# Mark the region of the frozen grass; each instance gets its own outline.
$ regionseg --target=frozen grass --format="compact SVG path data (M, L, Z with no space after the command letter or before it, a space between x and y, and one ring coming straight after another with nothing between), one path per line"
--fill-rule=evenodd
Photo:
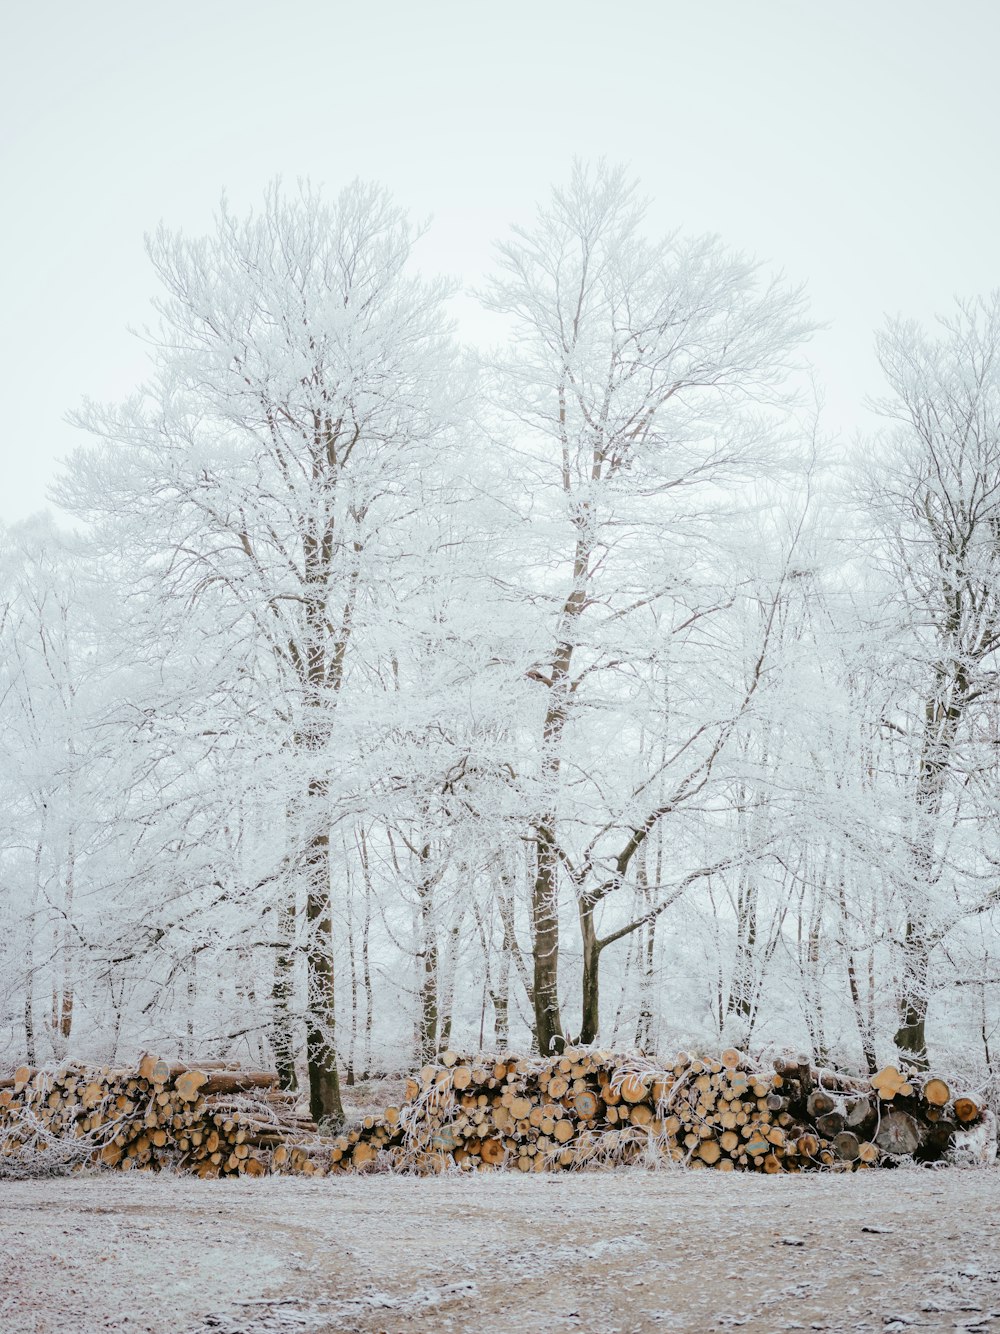
M319 1181L281 1178L203 1182L172 1176L123 1177L115 1174L0 1186L0 1328L7 1334L102 1330L254 1334L270 1331L405 1332L586 1330L598 1334L739 1329L767 1334L795 1330L903 1332L1000 1329L1000 1169L990 1168L775 1177L630 1170L579 1175L486 1175L435 1178L341 1177Z

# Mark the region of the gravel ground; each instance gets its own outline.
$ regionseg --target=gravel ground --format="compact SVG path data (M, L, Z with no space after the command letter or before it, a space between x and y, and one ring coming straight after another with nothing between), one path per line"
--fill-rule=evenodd
M632 1170L580 1175L500 1175L414 1179L380 1176L312 1181L284 1178L206 1182L168 1176L103 1176L0 1185L0 1330L8 1334L112 1330L172 1334L283 1334L287 1332L550 1331L761 1331L976 1331L1000 1334L1000 1168L774 1177Z

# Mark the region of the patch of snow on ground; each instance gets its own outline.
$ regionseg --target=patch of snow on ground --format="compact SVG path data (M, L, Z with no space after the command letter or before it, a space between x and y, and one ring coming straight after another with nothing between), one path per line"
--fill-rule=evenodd
M626 1171L560 1176L489 1175L422 1179L376 1176L312 1181L284 1178L207 1182L169 1176L100 1176L5 1184L0 1190L0 1329L5 1334L88 1334L93 1330L180 1334L375 1334L592 1330L593 1334L826 1331L830 1334L941 1334L942 1330L1000 1334L1000 1168L777 1177Z

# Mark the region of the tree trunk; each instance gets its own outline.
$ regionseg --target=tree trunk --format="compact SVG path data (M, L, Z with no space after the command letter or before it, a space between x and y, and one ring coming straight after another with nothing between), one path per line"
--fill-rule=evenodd
M66 1060L72 1028L74 996L71 931L74 894L75 850L72 826L69 831L64 886L63 915L56 928L56 938L53 962L51 1029L53 1053L57 1061Z
M641 1051L651 1051L653 1047L653 996L656 920L655 915L649 919L640 931L637 947L640 971L640 1005L637 1019L635 1045ZM637 859L636 878L639 900L642 911L648 913L653 905L649 884L646 849L644 848ZM657 865L657 883L659 883L660 870ZM660 839L657 835L658 859Z
M371 1071L373 1017L373 989L370 956L370 937L372 894L372 888L366 838L362 827L358 835L358 845L364 890L364 918L362 936L362 967L365 998L365 1018L362 1078L368 1079Z
M346 1085L351 1088L355 1083L355 1063L358 1019L358 983L353 920L353 884L348 870L347 877L348 891L346 907L347 943L347 951L349 967L351 1004L350 1013L350 1029L346 1065Z
M744 1048L749 1039L754 1010L753 999L756 992L757 888L750 872L743 871L740 875L737 903L737 938L733 972L725 1009L726 1017L737 1016L746 1026L738 1040L734 1039L734 1045Z
M505 977L497 988L490 993L494 1012L494 1038L496 1050L501 1053L507 1050L509 1043L509 1001Z
M512 963L524 990L529 1009L534 1012L534 990L532 981L516 936L514 897L512 878L509 874L502 872L497 893L498 906L503 927L503 958L505 962L505 977L509 976L509 964ZM502 993L509 999L509 989Z
M590 1044L598 1039L600 1028L599 967L601 949L594 923L594 903L581 897L579 911L583 951L581 1026L579 1041L583 1044Z
M420 1000L420 1014L418 1034L419 1044L419 1064L425 1064L434 1060L438 1046L438 1024L439 1018L437 985L438 961L436 940L432 932L428 934L427 925L424 920L424 940L420 957L422 961Z
M306 852L307 881L308 885L306 912L309 935L307 951L308 1005L306 1048L310 1090L310 1114L317 1124L340 1125L344 1119L336 1057L335 984L330 893L330 864L329 833L324 813L314 816L320 823L311 832ZM309 784L310 808L314 811L326 804L327 786L325 780L314 780Z
M430 872L430 844L424 844L419 855L421 871L417 886L417 892L420 915L421 949L418 957L421 961L420 1012L418 1027L418 1063L422 1065L435 1061L438 1049L439 1004L438 1000L439 964L436 926L434 915L433 891L436 879Z
M559 1006L558 988L559 928L554 834L551 821L538 826L536 833L536 872L532 897L533 952L533 998L537 1042L542 1056L560 1052L565 1049L565 1038Z
M32 889L31 905L27 926L27 939L25 953L25 987L24 1010L25 1046L28 1065L37 1066L36 1035L34 1017L34 968L36 919L38 902L41 891L41 864L44 844L41 836L36 844L34 859L34 877ZM43 818L47 811L43 806Z
M952 661L937 664L934 693L924 706L924 728L916 795L916 834L910 851L912 884L906 896L916 895L907 905L907 919L904 934L903 983L898 1000L900 1024L893 1039L898 1049L918 1068L927 1069L926 1024L929 996L931 942L928 937L927 915L942 869L935 847L935 830L939 820L957 734L968 702L969 680L965 667ZM956 603L944 629L950 641L959 633L960 612Z
M805 932L806 944L804 960L801 951L805 892L800 903L798 927L800 946L800 966L803 977L803 991L805 1003L805 1017L815 1058L819 1065L826 1066L828 1059L822 992L822 929L823 897L817 893L812 898Z
M365 1017L363 1055L363 1078L367 1079L370 1075L371 1067L373 1027L373 989L369 947L370 923L371 923L370 902L366 885L365 915L362 938L362 958L363 982L365 997Z
M870 1010L866 1011L859 983L855 950L849 944L846 953L848 984L866 1068L870 1075L874 1075L878 1069L874 1039L874 1028L873 1017ZM849 929L849 917L846 898L846 889L844 877L842 873L837 876L838 896L841 913L841 930L846 941ZM871 969L873 952L870 948L869 965Z
M586 603L590 553L589 525L592 517L586 501L571 512L577 531L574 558L573 587L563 607L559 635L548 679L548 702L543 726L541 775L546 806L535 824L535 877L531 900L534 971L533 994L537 1043L542 1056L564 1051L566 1040L559 1007L558 988L559 924L558 880L557 806L562 744L572 692L571 672L575 632Z
M510 940L505 909L505 903L502 894L499 897L499 914L501 919L502 933L495 986L490 984L489 994L494 1014L494 1044L498 1052L506 1051L509 1044L509 1009L510 967L516 942ZM489 983L489 960L486 955L487 943L484 934L484 953L487 978Z
M35 1035L33 998L34 984L34 923L33 915L30 923L25 958L24 1028L25 1032L25 1050L27 1063L33 1067L37 1065L37 1056Z
M274 976L272 986L272 1011L273 1019L271 1039L275 1068L278 1074L279 1088L293 1092L298 1087L295 1065L295 1037L290 1005L294 987L294 956L295 906L293 898L287 897L277 908L277 925L278 947L275 953Z
M457 975L457 961L461 938L461 926L463 914L460 910L449 931L443 980L442 978L440 1045L441 1050L447 1049L451 1044L454 1010L454 1003Z
M185 1059L193 1061L195 1044L195 1019L197 1004L197 953L192 952L186 972L186 1019L185 1028L186 1038L184 1048Z
M928 1069L926 1038L926 1019L929 1000L929 950L924 933L919 923L911 919L907 924L904 947L904 972L899 1004L900 1025L894 1036L895 1046L919 1069Z

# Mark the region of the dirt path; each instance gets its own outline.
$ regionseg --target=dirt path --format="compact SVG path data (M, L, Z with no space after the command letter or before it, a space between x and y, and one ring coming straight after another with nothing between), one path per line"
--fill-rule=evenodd
M109 1177L0 1185L0 1329L6 1334L85 1334L100 1330L197 1334L305 1332L589 1331L604 1334L650 1331L877 1331L881 1334L960 1330L1000 1333L1000 1169L763 1178L675 1172L430 1179L387 1178L203 1182L164 1177Z

